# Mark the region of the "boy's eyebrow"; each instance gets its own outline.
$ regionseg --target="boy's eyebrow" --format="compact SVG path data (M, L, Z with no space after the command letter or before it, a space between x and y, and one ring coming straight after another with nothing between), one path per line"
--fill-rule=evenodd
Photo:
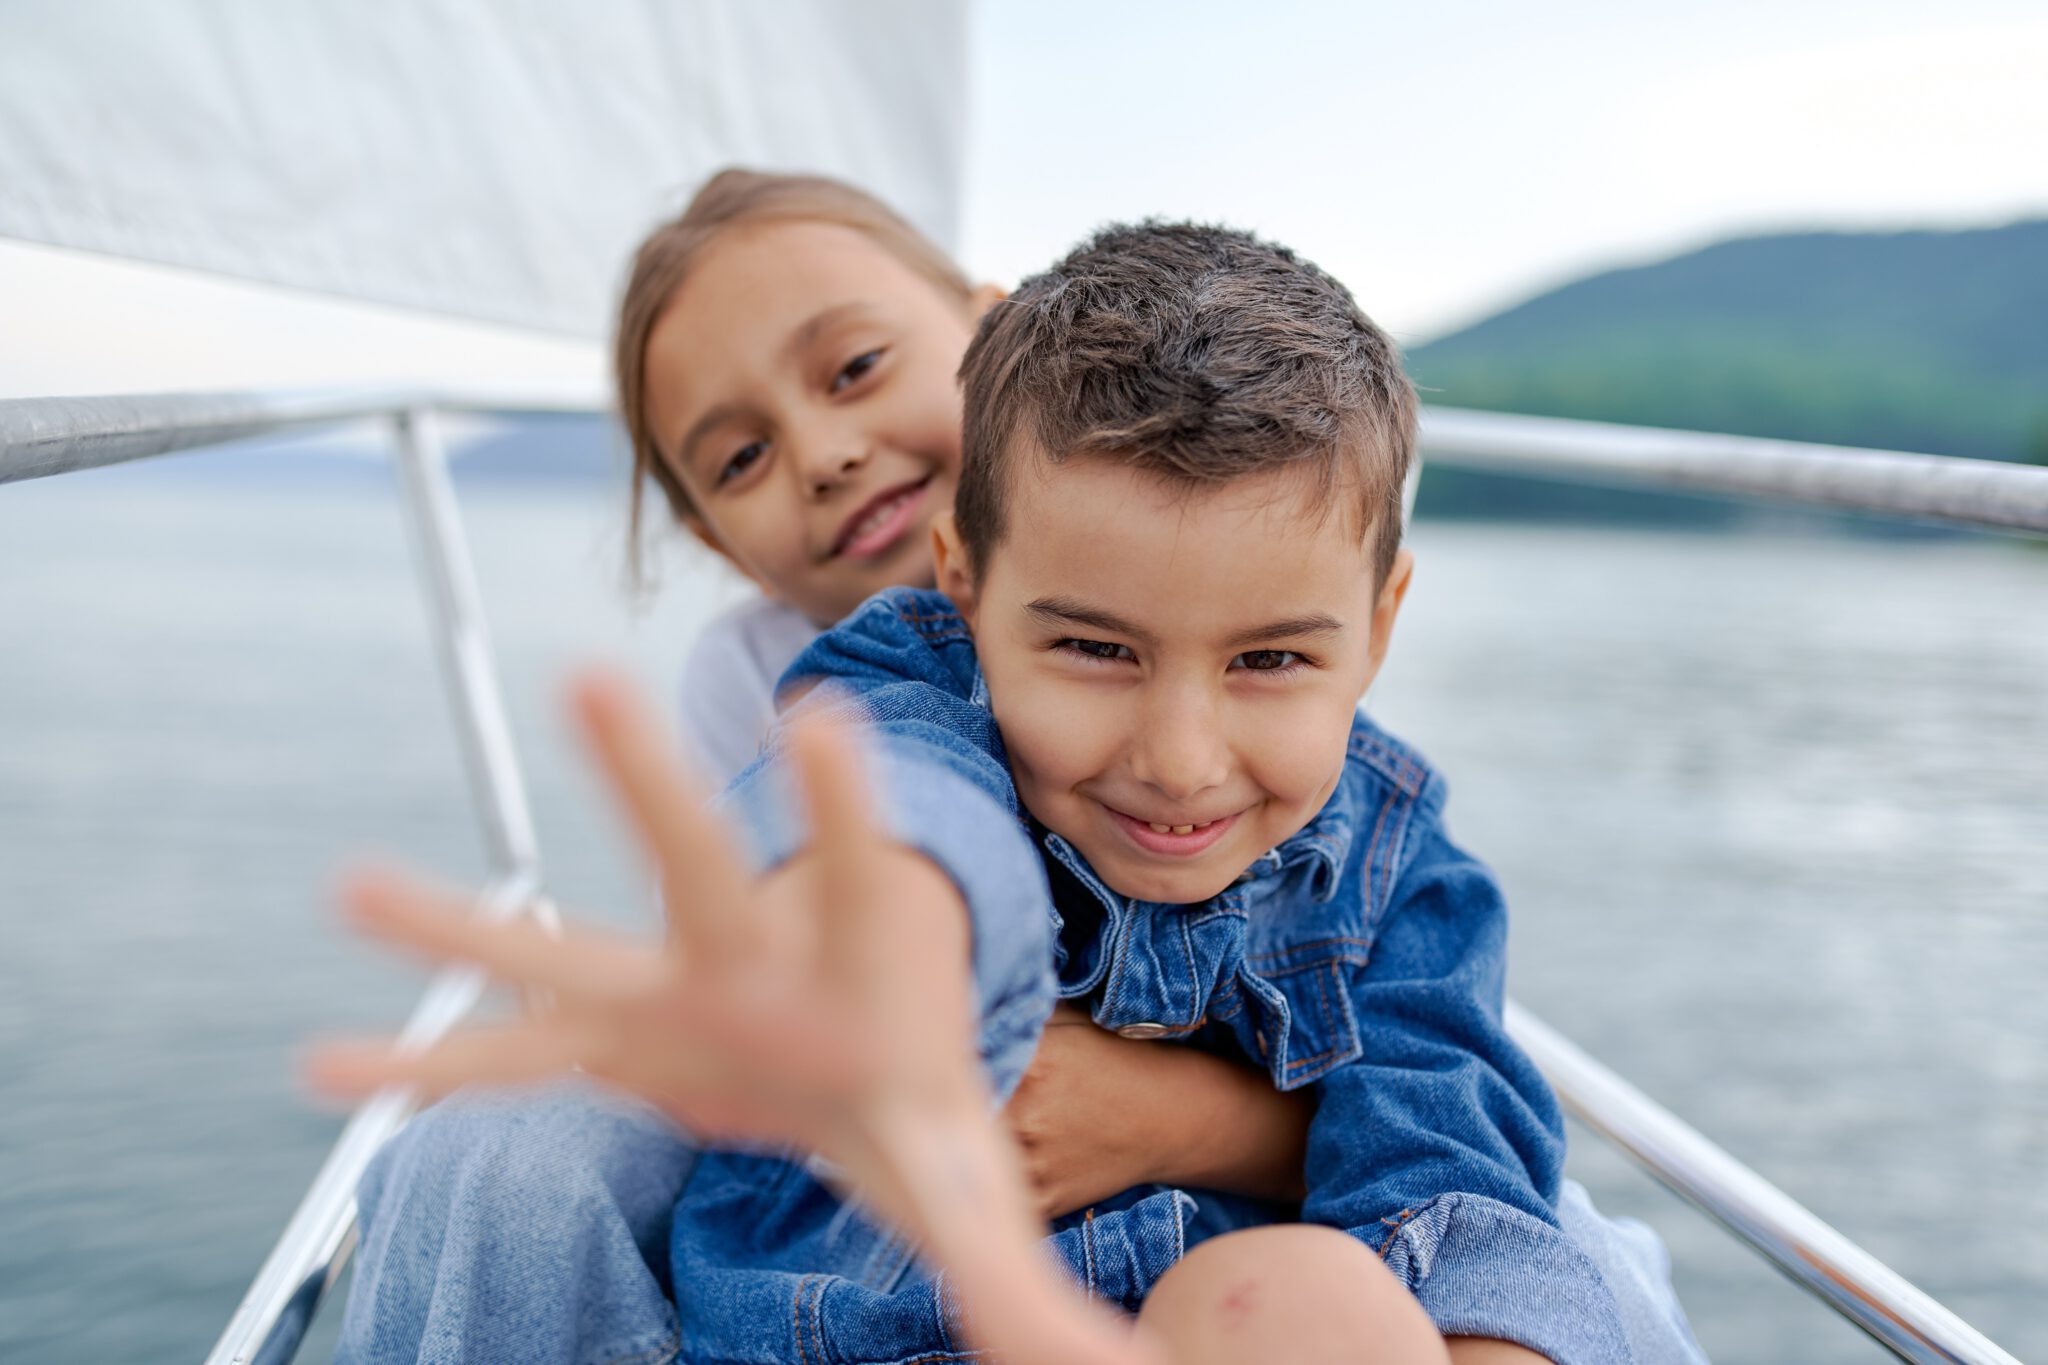
M1332 616L1319 612L1278 620L1235 633L1226 640L1226 646L1238 646L1279 639L1299 639L1307 637L1321 637L1340 633L1344 628L1343 622Z
M1026 605L1026 611L1043 625L1052 628L1079 626L1100 630L1108 634L1125 636L1147 644L1154 641L1151 633L1109 612L1069 597L1054 596L1036 599Z
M1025 609L1042 624L1052 628L1082 626L1148 643L1155 642L1152 633L1112 613L1072 598L1055 596L1033 600ZM1327 613L1316 612L1278 620L1235 632L1223 642L1228 648L1272 640L1327 636L1344 630L1343 622Z

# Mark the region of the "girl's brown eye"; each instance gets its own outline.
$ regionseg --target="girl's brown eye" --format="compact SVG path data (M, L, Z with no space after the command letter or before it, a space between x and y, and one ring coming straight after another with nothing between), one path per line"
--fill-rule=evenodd
M718 474L715 486L722 486L743 474L766 450L766 442L755 440L734 453Z
M831 384L831 392L836 394L856 382L873 368L882 355L882 350L878 348L863 353L848 361L835 376Z

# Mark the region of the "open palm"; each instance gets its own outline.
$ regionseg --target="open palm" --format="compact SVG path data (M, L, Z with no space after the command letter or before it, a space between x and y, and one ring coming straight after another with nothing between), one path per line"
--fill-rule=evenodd
M1014 1150L995 1123L977 1061L966 907L938 867L879 829L852 735L821 719L794 726L785 745L810 831L800 854L759 878L734 856L735 840L676 764L668 737L633 690L613 677L591 676L576 686L573 702L587 741L660 879L669 935L659 946L583 928L556 937L531 922L487 922L469 915L470 899L400 871L364 872L348 880L343 900L363 930L437 960L467 960L548 1003L515 1023L458 1034L416 1053L397 1052L386 1042L329 1045L315 1052L308 1069L319 1087L342 1096L405 1085L435 1096L464 1084L533 1082L576 1069L642 1097L705 1140L791 1143L826 1156L847 1172L859 1196L918 1235L956 1281L976 1335L1014 1360L1132 1365L1150 1352L1057 1279L1033 1245L1042 1232Z

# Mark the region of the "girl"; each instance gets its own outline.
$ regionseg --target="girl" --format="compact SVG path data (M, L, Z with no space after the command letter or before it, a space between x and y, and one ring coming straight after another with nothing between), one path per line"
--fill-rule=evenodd
M720 786L752 757L773 719L772 684L810 637L886 585L933 583L928 522L951 504L960 457L960 401L954 375L980 313L1002 297L994 286L975 287L930 241L872 196L832 180L728 170L708 181L678 218L653 232L638 252L622 300L615 349L616 380L635 465L630 517L638 546L645 485L658 487L670 515L762 589L707 630L684 671L684 726ZM668 1217L693 1153L662 1117L579 1086L534 1098L466 1097L423 1113L376 1159L357 1195L363 1235L337 1359L348 1361L664 1360L678 1340L667 1267ZM1193 1186L1276 1200L1298 1199L1308 1112L1300 1095L1277 1093L1261 1074L1200 1052L1118 1039L1076 1014L1057 1017L1003 1117L1040 1218L1069 1213L1141 1183ZM1254 1250L1270 1271L1288 1264L1271 1246ZM1314 1249L1296 1284L1328 1258Z

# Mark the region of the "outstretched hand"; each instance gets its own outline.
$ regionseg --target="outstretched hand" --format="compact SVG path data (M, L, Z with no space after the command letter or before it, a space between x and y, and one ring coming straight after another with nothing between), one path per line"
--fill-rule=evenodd
M438 961L465 960L549 1003L518 1022L460 1033L412 1054L386 1042L325 1045L306 1067L316 1087L344 1098L398 1085L434 1096L464 1085L538 1081L576 1069L641 1097L704 1140L792 1143L827 1156L849 1173L860 1196L921 1237L958 1287L975 1335L1016 1361L1134 1363L1150 1352L1056 1280L1034 1243L1041 1234L1014 1150L996 1127L976 1057L967 913L955 887L935 865L879 828L851 734L821 719L798 723L786 742L810 835L801 853L770 874L755 878L733 853L735 840L674 760L671 741L637 692L614 676L590 675L574 687L574 709L585 739L659 877L669 934L660 946L584 928L556 937L531 922L486 922L471 915L469 898L401 871L359 872L344 884L343 903L363 931Z
M574 688L574 708L584 736L659 877L669 936L658 946L586 928L555 937L532 923L480 922L463 895L398 871L361 872L345 881L343 902L361 930L434 959L474 961L505 984L542 992L552 1006L516 1023L463 1033L409 1056L380 1043L322 1047L308 1068L319 1088L347 1096L398 1084L436 1095L464 1084L533 1082L576 1068L646 1099L705 1140L789 1142L843 1159L851 1117L877 1107L971 1103L983 1093L975 1059L965 911L950 881L927 859L884 835L874 821L851 735L823 720L797 725L787 743L811 836L801 853L768 876L755 878L733 852L736 841L673 759L667 735L632 689L615 678L592 675Z

